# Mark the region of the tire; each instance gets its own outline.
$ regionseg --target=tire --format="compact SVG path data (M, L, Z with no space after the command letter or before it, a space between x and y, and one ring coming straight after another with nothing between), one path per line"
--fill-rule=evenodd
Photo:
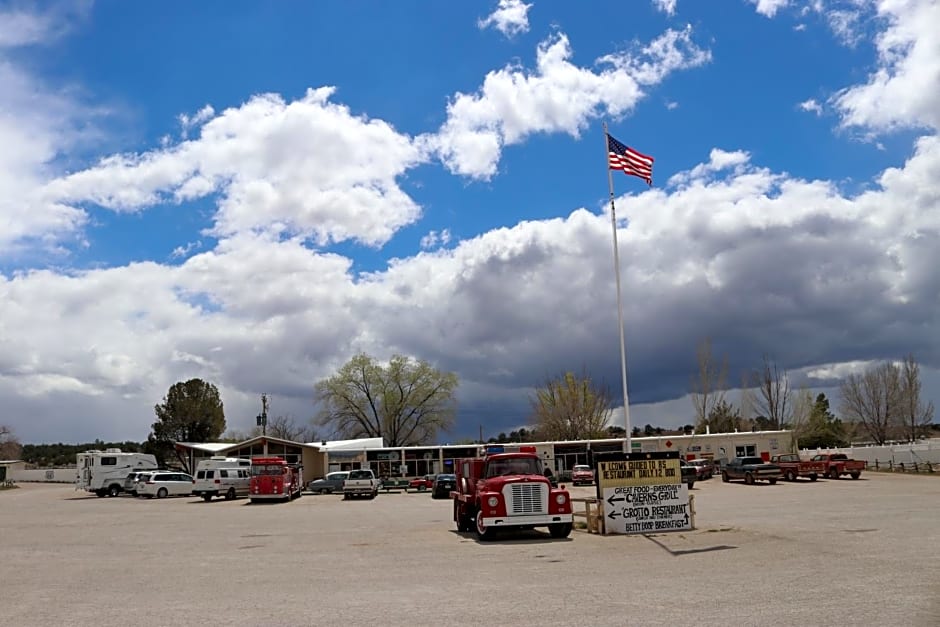
M210 502L212 499L212 495L208 493L204 494L203 493L202 497L205 502Z
M754 478L752 474L750 473L745 473L745 477L744 478L745 484L749 485L753 485L754 483Z
M101 498L107 496L108 492L103 489L99 489L94 491L94 493L97 497Z
M234 500L236 497L236 492L234 488L230 488L227 492L225 496L226 501L227 500Z
M834 467L830 469L828 475L830 479L839 479L840 475L838 469Z
M688 489L692 489L695 483L694 481L689 481L687 484Z
M166 488L160 488L156 494L157 498L161 498L159 499L165 498L168 496L168 492Z
M348 493L344 493L343 495L343 499L345 500L349 500L350 499L350 495Z
M109 497L116 497L120 495L122 488L116 484L113 484L109 486L107 493Z
M722 481L726 483L730 481L727 471L722 471L721 475Z
M812 473L809 477L811 482L812 481L814 482L818 480L818 476L816 473Z
M768 481L770 485L774 485L777 483L777 479L775 478L771 478L773 479L769 479Z
M487 541L492 540L495 535L495 529L486 527L482 523L484 516L482 509L477 511L476 520L474 527L476 532L477 538L481 541Z
M322 495L331 494L332 492L330 489L326 488L322 488L318 490L318 493Z
M572 523L558 523L549 525L549 532L552 538L560 539L568 537L571 533L572 527Z
M854 472L850 473L850 475L853 480L855 480L859 479L860 475L860 472Z
M427 486L424 484L422 484L418 486L418 490L419 492L423 492L427 490Z
M797 478L794 470L788 470L784 479L790 482L795 482Z
M474 530L474 522L472 514L464 504L455 499L454 502L454 516L458 532L469 532Z

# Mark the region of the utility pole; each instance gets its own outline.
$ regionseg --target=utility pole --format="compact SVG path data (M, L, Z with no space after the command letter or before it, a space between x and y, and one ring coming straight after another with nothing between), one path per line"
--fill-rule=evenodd
M268 404L267 394L262 394L262 412L257 417L257 426L262 426L262 434L266 435L267 414Z

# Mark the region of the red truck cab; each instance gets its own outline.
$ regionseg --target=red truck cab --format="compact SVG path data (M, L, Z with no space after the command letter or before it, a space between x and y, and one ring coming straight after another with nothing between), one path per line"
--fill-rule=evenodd
M798 454L783 454L771 457L771 462L776 464L780 467L784 479L791 482L800 477L807 477L812 481L816 481L819 475L825 475L826 470L825 466L822 462L814 461L806 461L801 459Z
M849 475L853 479L859 479L861 471L865 469L866 465L864 461L849 459L847 455L843 453L826 453L816 455L810 460L814 462L821 462L824 470L824 476L833 479L837 479L844 475Z
M251 502L263 500L290 500L301 497L302 483L301 466L289 464L281 457L261 457L252 459L249 489L249 495Z
M482 458L461 460L456 472L457 488L452 492L454 519L459 531L475 531L480 540L489 540L500 529L514 528L521 529L547 526L552 538L565 538L571 533L573 518L570 497L566 489L552 487L549 479L544 475L541 462L533 447L521 447L518 452L489 454Z

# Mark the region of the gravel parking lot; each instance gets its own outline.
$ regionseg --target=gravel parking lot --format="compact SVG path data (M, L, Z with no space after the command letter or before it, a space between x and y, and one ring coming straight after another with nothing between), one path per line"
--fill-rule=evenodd
M93 625L97 627L136 625L621 625L940 625L940 478L867 474L862 479L769 485L722 484L719 478L695 484L696 531L643 536L598 536L576 531L568 540L553 540L538 530L483 544L453 528L450 501L431 499L427 493L382 494L374 501L344 501L338 495L306 495L293 503L250 505L246 500L205 502L192 498L150 500L127 497L99 499L60 485L27 484L0 494L0 625ZM593 488L572 488L574 495L592 496Z

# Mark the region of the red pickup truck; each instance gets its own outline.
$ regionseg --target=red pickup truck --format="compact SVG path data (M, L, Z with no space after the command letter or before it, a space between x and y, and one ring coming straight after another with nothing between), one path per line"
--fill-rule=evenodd
M849 459L846 454L830 453L825 454L818 454L811 458L811 462L821 462L825 470L824 476L833 479L837 479L844 475L849 475L853 479L858 479L862 471L866 466L865 461Z
M824 463L816 461L806 461L801 459L798 454L783 454L771 457L771 463L777 464L781 469L783 478L788 481L795 481L799 477L807 477L812 481L816 481L819 475L825 475L826 468Z

